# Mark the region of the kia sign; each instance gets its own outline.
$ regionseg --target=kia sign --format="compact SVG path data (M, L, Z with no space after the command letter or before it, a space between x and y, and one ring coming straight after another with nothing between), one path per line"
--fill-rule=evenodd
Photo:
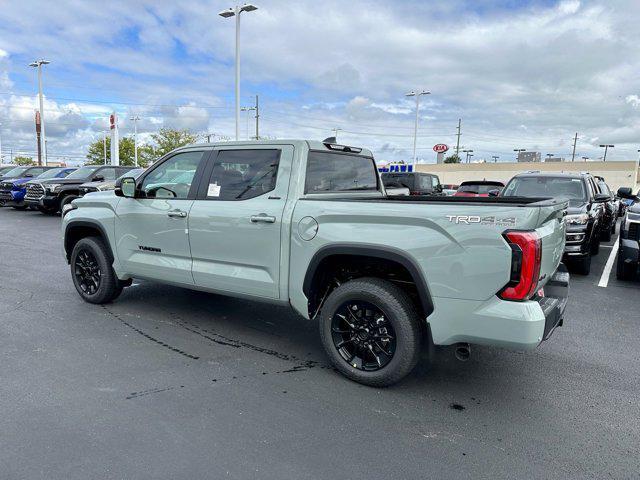
M434 144L433 150L437 153L443 153L449 150L449 147L445 144L436 144L435 146Z

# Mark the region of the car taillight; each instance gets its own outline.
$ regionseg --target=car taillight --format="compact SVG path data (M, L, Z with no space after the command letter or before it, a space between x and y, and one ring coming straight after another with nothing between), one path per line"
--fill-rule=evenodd
M505 300L524 301L532 297L536 291L539 278L541 262L541 240L537 233L532 231L508 231L504 235L512 250L512 255L511 276L509 284L499 292L498 296Z

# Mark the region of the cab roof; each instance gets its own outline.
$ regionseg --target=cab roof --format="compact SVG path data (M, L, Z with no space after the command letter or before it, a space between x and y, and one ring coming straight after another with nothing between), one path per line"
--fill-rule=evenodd
M289 145L296 147L302 147L306 146L311 150L318 150L330 152L341 151L336 148L328 148L329 143L323 143L323 141L298 139L280 139L276 140L269 140L233 141L202 143L191 145L181 148L202 147L202 146L216 148L234 146L243 146L248 147L262 145L266 146ZM344 151L344 153L369 157L373 157L372 152L368 149L357 146L346 145L338 143L334 144L337 147L351 147L354 151Z

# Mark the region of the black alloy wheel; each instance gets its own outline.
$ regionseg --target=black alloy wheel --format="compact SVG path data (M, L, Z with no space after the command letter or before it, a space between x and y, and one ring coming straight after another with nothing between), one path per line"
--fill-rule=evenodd
M83 249L77 254L74 265L74 276L75 274L77 284L82 291L88 295L94 295L98 290L101 284L102 274L98 261L90 250L86 249Z
M342 358L353 367L357 369L370 372L382 369L392 360L396 350L396 335L393 327L380 308L368 302L362 301L352 301L343 303L338 309L333 316L331 328L333 344Z

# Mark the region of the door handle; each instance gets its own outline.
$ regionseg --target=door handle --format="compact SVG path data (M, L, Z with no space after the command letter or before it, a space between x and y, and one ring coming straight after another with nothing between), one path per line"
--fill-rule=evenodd
M275 223L276 219L276 217L274 216L270 216L263 213L258 215L252 215L249 220L253 223L261 222L266 223Z
M178 218L183 218L187 217L187 212L186 212L179 210L174 210L167 212L167 214L169 217Z

